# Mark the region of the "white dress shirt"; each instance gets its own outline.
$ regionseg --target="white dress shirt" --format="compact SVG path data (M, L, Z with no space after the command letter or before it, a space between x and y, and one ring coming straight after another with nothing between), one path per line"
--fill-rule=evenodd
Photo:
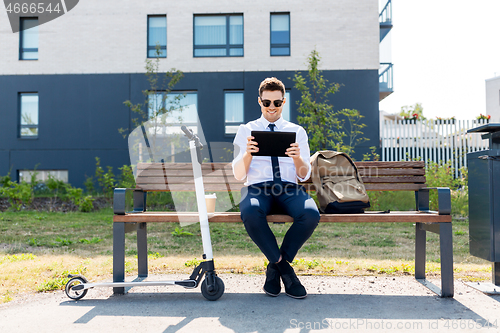
M295 165L291 157L278 157L281 177L282 181L287 182L297 183L297 179L300 181L305 181L310 177L311 167L309 162L310 158L310 151L307 134L303 127L287 121L280 117L275 123L275 131L286 132L296 132L296 141L299 145L301 158L305 161L308 168L307 175L303 178L298 178L296 171ZM237 162L241 160L247 148L247 137L251 135L251 131L270 131L268 125L271 123L262 116L260 118L240 126L233 142L235 148L234 153L235 157L232 163L234 175L234 167ZM273 172L271 158L270 156L253 156L246 178L245 186L273 180ZM244 177L237 180L244 180Z

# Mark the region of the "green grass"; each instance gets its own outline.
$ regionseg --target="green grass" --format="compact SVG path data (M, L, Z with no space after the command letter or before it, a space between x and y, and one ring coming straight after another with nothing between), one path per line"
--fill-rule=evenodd
M68 273L84 274L91 280L111 279L112 270L112 249L113 211L109 208L90 213L71 212L67 213L22 211L18 212L4 212L0 214L0 263L0 303L12 301L17 294L25 292L41 292L63 289ZM299 252L292 265L301 274L326 274L339 275L414 274L415 225L411 223L321 223ZM180 227L178 223L148 223L148 259L151 273L183 272L188 274L200 260L203 252L199 224ZM212 244L218 272L251 273L262 273L267 263L262 253L249 237L242 223L212 223L210 227ZM469 255L469 243L468 220L453 219L453 243L455 276L469 281L480 281L491 275L491 269L483 260ZM439 235L427 232L427 272L432 275L439 274ZM136 235L132 232L126 234L126 257L125 270L127 274L135 274L137 267ZM405 204L390 203L397 199L392 195L377 197L373 208L377 210L380 203L394 210L412 209L413 198L402 199ZM291 224L269 224L280 245ZM162 207L159 200L153 203L158 209Z
M104 255L112 255L112 209L106 209L92 213L78 213L3 212L0 221L0 244L6 244L4 254L31 253L38 255L48 254L55 255L70 253L84 257ZM414 225L410 223L321 223L297 256L311 256L319 258L362 258L379 260L394 259L411 261L414 257ZM180 228L177 223L149 223L148 228L148 250L163 257L174 256L183 256L200 257L202 253L201 235L198 223ZM211 237L215 255L231 255L238 256L249 255L262 256L261 252L249 237L242 223L212 223L210 227ZM474 257L470 257L468 245L468 221L458 220L453 222L454 240L454 262L475 263ZM427 238L427 259L434 262L439 260L439 245L438 236L429 232ZM126 233L127 255L137 255L136 238L134 233ZM280 244L290 224L269 224Z

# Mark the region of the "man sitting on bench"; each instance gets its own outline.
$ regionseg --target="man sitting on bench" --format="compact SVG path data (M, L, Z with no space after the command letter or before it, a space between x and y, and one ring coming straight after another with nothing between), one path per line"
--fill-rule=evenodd
M301 247L312 234L320 219L319 211L314 201L307 193L303 187L297 184L297 180L304 181L310 177L311 169L309 160L310 152L306 131L300 126L287 121L281 117L283 105L285 102L285 85L275 77L267 78L260 84L258 101L263 115L258 119L240 126L234 140L235 152L239 152L232 162L234 177L239 180L246 179L246 187L242 188L240 205L241 217L248 234L269 261L266 272L266 279L263 289L269 296L278 296L281 290L280 276L285 288L286 295L295 298L305 298L307 293L290 264ZM250 131L276 131L296 133L296 141L285 151L288 157L266 156L252 156L260 150ZM284 213L289 215L295 220L288 230L280 248L276 239L267 222L266 216L272 213Z

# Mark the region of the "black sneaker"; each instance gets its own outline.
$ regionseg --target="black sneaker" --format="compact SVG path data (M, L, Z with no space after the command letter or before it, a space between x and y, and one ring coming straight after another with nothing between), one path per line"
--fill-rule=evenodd
M304 287L300 282L295 273L293 269L288 262L284 258L278 263L276 264L281 274L281 278L285 287L285 291L286 295L291 297L299 299L304 298L308 295Z
M281 291L280 272L278 269L277 265L274 263L269 263L266 270L266 280L264 285L263 288L264 291L267 295L275 297L279 295Z

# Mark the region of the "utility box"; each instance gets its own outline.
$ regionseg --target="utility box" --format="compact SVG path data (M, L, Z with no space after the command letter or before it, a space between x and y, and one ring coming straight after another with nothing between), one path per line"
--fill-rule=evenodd
M475 256L489 261L493 263L492 276L494 285L500 286L500 124L488 124L469 130L468 133L484 133L481 138L489 140L489 150L467 153L469 198L469 223L470 253Z

